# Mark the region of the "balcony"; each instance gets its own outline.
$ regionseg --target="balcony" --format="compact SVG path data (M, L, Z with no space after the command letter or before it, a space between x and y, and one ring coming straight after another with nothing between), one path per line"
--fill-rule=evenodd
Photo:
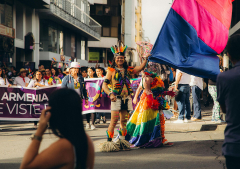
M89 41L99 41L101 36L101 28L102 26L87 14L76 5L69 0L51 0L50 3L49 9L45 9L39 10L41 19L49 19L61 24L70 29L73 30L77 31L77 32L85 37L87 37Z

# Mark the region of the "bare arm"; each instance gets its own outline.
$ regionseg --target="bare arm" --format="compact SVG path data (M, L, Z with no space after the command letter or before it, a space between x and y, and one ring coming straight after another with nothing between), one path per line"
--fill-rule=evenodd
M182 74L183 73L179 72L176 78L175 86L175 90L178 90L178 85L181 79L182 75Z
M72 161L74 158L73 148L70 142L66 139L61 139L54 143L42 152L39 155L39 149L41 141L34 139L33 139L26 152L24 156L21 164L20 169L46 168L44 169L51 168L56 168L60 166L69 165ZM51 116L51 114L50 113L46 114L50 109L51 108L46 108L48 109L43 110L41 115L40 117L39 126L35 134L37 136L42 137L47 127L47 124Z
M105 82L103 82L103 88L104 92L108 95L111 93L107 85L109 85ZM110 82L112 78L114 72L110 71L109 69L105 78L106 80L107 78ZM113 93L109 96L111 100L113 102L114 102L118 99L116 97Z
M133 101L134 104L137 104L137 99L139 95L142 90L142 86L140 85L139 85L135 94Z
M141 72L145 67L147 63L147 59L145 60L144 60L142 64L139 66L137 66L134 68L132 73L135 74Z
M105 82L103 82L103 89L106 94L109 95L110 91L108 87L108 84ZM110 82L112 78L112 72L110 71L108 71L106 76L105 79L108 79Z

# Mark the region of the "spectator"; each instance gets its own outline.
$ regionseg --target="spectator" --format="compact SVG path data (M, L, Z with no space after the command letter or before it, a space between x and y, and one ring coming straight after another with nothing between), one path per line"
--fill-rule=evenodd
M220 115L220 106L217 100L217 93L216 80L214 79L209 79L208 82L208 90L210 94L213 99L214 105L213 104L212 115L212 122L214 122L221 123L222 121ZM222 57L219 55L218 55L220 60L219 62L219 66L220 72L224 71L222 69Z
M72 73L68 75L63 78L62 88L67 88L75 90L81 97L83 99L84 97L85 101L85 105L88 105L88 97L86 87L84 80L84 78L80 75L77 74L78 70L78 69L80 66L78 62L72 62L71 64L70 73Z
M202 78L191 75L191 78L190 85L192 88L193 105L193 108L194 114L191 120L194 121L196 121L201 120L202 116L201 115L201 107L200 98L203 88L203 80Z
M83 78L87 78L88 74L87 73L87 69L89 68L85 67L81 67L81 73Z
M42 76L41 72L40 71L36 71L35 74L35 78L31 80L28 86L29 87L31 88L36 87L43 87L48 86L48 84L47 80L43 79Z
M88 113L87 115L86 113L87 124L86 125L86 129L89 129L90 127L90 116L92 120L91 129L94 130L95 128L95 124L94 126L95 123L96 113ZM88 67L88 77L91 78L96 78L97 77L96 72L94 67L90 67L89 69Z
M29 83L30 80L27 76L26 78L27 72L27 70L23 68L21 68L19 74L20 75L16 77L13 84L18 86L27 87Z
M38 66L38 70L40 70L44 69L44 65L43 64L39 64Z
M4 77L3 78L3 73L2 72L3 68L0 68L0 85L2 86L6 86L10 87L11 85L8 81L8 79Z
M51 74L51 70L48 68L45 69L46 76L45 74L44 79L49 80L49 79L52 75Z
M239 88L240 84L240 47L239 49L240 43L240 34L231 36L229 40L226 47L227 54L230 60L234 66L233 68L225 72L219 74L217 78L217 100L219 103L223 112L226 113L226 120L227 124L226 128L224 132L225 137L224 142L222 148L222 152L226 159L226 165L228 169L239 169L240 167L240 125L239 121L240 117L239 108L239 100L240 92Z
M69 75L70 71L70 68L65 68L64 72L63 73L65 76Z
M30 88L36 88L48 86L48 84L47 80L43 79L42 78L42 74L40 71L36 71L35 74L35 78L33 78L30 82L28 86ZM37 125L38 121L34 121L34 127L37 128ZM42 71L44 69L40 70Z
M21 164L20 169L51 168L69 168L86 169L84 168L93 169L94 167L94 148L93 143L88 135L85 133L83 125L82 113L81 100L80 96L74 91L71 89L65 89L56 90L49 98L49 107L43 111L40 117L39 126L34 136L32 136L32 140L24 156ZM39 154L39 148L41 143L42 137L47 128L48 121L52 131L59 139Z
M58 74L59 72L58 76L61 80L65 77L64 76L61 68L58 68Z
M96 124L101 122L100 121L100 119L102 115L103 123L106 123L106 118L105 113L96 113L96 117L97 121L96 119ZM99 67L96 68L96 73L99 79L100 78L104 78L104 74L105 70L103 68Z
M46 74L46 70L44 69L40 69L42 70L38 70L41 72L42 76L42 78L44 78Z
M15 67L12 66L11 69L12 71L10 76L8 77L10 77L9 80L9 81L12 85L14 81L17 76L17 72Z
M57 68L53 67L52 69L51 67L52 78L51 76L52 79L51 84L53 85L62 84L62 81L60 77L59 78L59 74Z
M189 87L190 81L190 75L181 71L177 69L176 74L176 79L175 88L176 92L178 90L182 93L180 97L180 101L177 101L179 112L178 120L173 123L179 123L188 122L191 118L190 112L191 113L190 107L190 103L189 99L190 95L190 85Z

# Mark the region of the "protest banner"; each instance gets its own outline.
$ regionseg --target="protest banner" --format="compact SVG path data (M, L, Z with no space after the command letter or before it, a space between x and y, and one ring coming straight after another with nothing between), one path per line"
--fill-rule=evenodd
M38 121L42 110L46 108L48 104L49 97L51 93L61 87L61 85L56 85L58 86L53 86L38 88L13 87L6 87L0 86L0 120L23 121ZM102 86L104 79L100 78L96 78L92 79L85 79L87 92L89 97L89 104L85 106L85 102L83 99L82 109L82 113L84 114L98 112L103 112L110 113L111 102L110 99L103 90ZM140 82L140 79L131 79L131 86L135 94ZM68 105L63 105L66 106Z

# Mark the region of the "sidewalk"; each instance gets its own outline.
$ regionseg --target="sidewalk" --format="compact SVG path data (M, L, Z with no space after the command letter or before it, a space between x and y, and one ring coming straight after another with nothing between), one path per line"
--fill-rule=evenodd
M168 131L224 131L226 126L226 123L216 123L211 121L212 111L213 104L211 104L207 107L204 107L203 103L202 105L201 103L202 113L202 119L203 120L194 122L190 120L189 121L188 123L177 124L173 123L176 119L177 121L176 117L175 119L166 120L165 125L165 130ZM107 123L108 124L102 124L102 120L101 123L101 128L106 126L106 128L108 127L110 120L110 113L106 113ZM84 123L86 123L85 121ZM98 126L97 124L96 126Z

